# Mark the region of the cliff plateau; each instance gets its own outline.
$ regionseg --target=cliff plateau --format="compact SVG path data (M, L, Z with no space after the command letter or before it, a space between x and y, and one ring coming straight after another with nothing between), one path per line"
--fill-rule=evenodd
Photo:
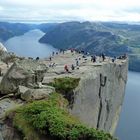
M48 66L46 73L43 73L44 78L41 77L42 80L39 80L37 89L32 87L26 87L26 84L19 85L21 82L15 84L15 81L9 81L11 85L14 83L14 86L17 91L15 90L13 94L10 92L5 94L1 94L0 103L1 112L0 115L0 122L1 126L0 133L0 140L10 140L14 139L18 140L22 140L21 136L11 124L11 121L7 123L4 118L6 112L17 107L18 106L22 106L27 104L30 102L27 100L25 101L24 99L28 99L25 96L29 97L30 92L26 90L33 90L31 98L35 92L35 94L42 95L42 90L47 89L53 86L57 92L60 91L58 85L66 88L72 91L62 94L69 102L68 109L69 113L76 117L83 123L90 128L93 127L100 130L103 130L112 134L114 133L119 117L125 93L125 86L127 81L128 59L116 59L115 62L112 62L112 58L108 57L104 61L99 57L97 57L97 61L95 63L91 62L90 56L86 56L86 58L83 58L83 55L75 52L71 53L70 51L66 51L63 55L63 53L53 56L51 61L48 59L41 60L37 60L37 66L39 62L39 64ZM70 86L74 85L74 89L70 88L65 85L65 82L61 84L56 84L57 78L61 83L66 77L79 79L78 82L73 81ZM17 67L18 73L19 76L21 72L24 78L24 71L26 71L25 75L27 75L26 67L26 63L24 63L24 67L22 67L22 70ZM16 70L15 64L13 64L10 69L8 67L6 70L6 74L4 75L4 79L7 79L7 77L14 66L14 70ZM47 96L42 96L42 98L33 98L33 100L43 100L41 99L47 100L49 95L54 93L48 93ZM64 71L64 65L68 64L69 72ZM70 68L72 64L76 67L73 71ZM80 60L79 61L79 66L76 66L76 59ZM2 85L5 80L1 80L1 85ZM44 140L44 138L40 137L40 140ZM18 63L21 65L20 60L18 60ZM34 62L35 66L35 60L29 60ZM63 107L63 101L60 106ZM4 88L0 89L2 93L3 89ZM22 125L19 129L22 130ZM23 99L23 95L25 98ZM35 133L38 134L39 132ZM29 70L29 64L28 67ZM36 66L35 69L36 72ZM54 90L51 91L54 92Z
M118 62L114 64L110 63L107 63L100 66L100 65L95 66L95 68L87 68L87 71L85 71L84 75L81 76L81 81L80 79L79 85L75 90L75 101L73 107L72 111L71 109L72 114L73 114L79 117L82 121L87 123L90 127L93 127L101 129L111 133L114 133L119 117L120 112L124 97L126 81L127 81L127 63L125 62Z
M123 60L118 59L114 62L112 62L110 57L106 58L106 59L103 63L100 57L97 58L97 62L95 63L91 62L90 60L90 56L86 58L86 62L84 57L83 59L82 56L83 55L67 53L66 54L62 54L59 56L54 56L56 57L52 59L56 64L56 68L52 68L54 72L48 72L44 78L43 83L43 84L47 84L55 78L67 77L73 77L80 78L79 84L78 85L74 91L74 101L72 109L70 110L72 114L80 118L81 121L86 123L87 124L91 127L93 127L101 129L106 131L112 133L114 132L119 118L119 116L125 93L125 86L127 81L128 61L127 59ZM76 69L70 73L66 73L62 74L64 70L63 69L64 65L66 64L70 67L71 65L76 63L74 59L81 58L80 62L79 60L80 65L79 69Z

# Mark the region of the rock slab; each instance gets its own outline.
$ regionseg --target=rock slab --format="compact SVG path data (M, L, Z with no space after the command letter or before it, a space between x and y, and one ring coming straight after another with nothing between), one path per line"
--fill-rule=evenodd
M24 86L31 88L35 88L36 87L38 82L42 82L44 75L48 69L45 64L39 63L38 61L34 60L29 60L23 59L25 60L19 60L13 64L4 76L1 82L0 87L1 94L5 94L16 93L18 89L19 85Z

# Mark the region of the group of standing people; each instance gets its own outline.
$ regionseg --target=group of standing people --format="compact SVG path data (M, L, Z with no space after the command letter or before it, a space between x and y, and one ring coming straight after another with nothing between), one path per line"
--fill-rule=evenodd
M74 53L72 52L80 53L78 54L83 54L82 58L86 61L83 62L86 62L87 58L85 57L89 56L89 54L84 52L85 51L77 51L73 49L70 49L72 54ZM79 60L80 62L81 58L76 58L75 61L75 66L73 63L71 66L71 70L75 70L75 68L79 69ZM95 63L96 61L97 63L97 56L96 55L92 55L91 58L91 62ZM69 72L70 74L70 71L68 65L65 65L64 68L65 72ZM105 61L106 57L104 53L103 52L100 56L102 59L102 61Z
M64 71L70 73L71 73L70 70L71 68L72 71L76 69L79 69L79 60L80 62L81 58L76 58L75 61L75 65L73 64L70 65L72 66L68 66L66 63L64 66ZM74 49L69 49L71 52L73 56L74 52L79 54L83 54L82 58L85 60L86 63L87 58L85 57L89 56L89 53L84 52L86 51L81 51ZM101 61L99 62L104 62L106 58L106 55L103 53L102 52L99 56ZM91 55L91 62L96 63L97 61L97 56L95 55ZM64 54L65 52L66 51L62 49L61 48L59 52L54 52L53 51L52 56L56 55L54 54L58 55L58 53L60 53ZM126 59L127 57L128 56L124 55L118 58L119 59ZM115 62L116 58L117 57L113 57L112 60L112 62ZM52 57L50 55L49 60L52 61ZM53 63L52 67L56 64L54 63Z
M91 58L91 62L95 63L97 60L97 56L96 55L92 55ZM102 57L102 61L105 61L106 57L104 53L103 52L100 56L101 59Z

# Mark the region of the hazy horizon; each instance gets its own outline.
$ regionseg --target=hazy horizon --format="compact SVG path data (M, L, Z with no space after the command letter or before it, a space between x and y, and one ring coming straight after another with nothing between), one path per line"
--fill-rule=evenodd
M82 21L78 20L64 21L59 20L61 21L54 21L56 20L51 21L43 20L0 20L1 24L2 22L9 23L14 23L29 24L37 24L35 25L44 24L56 24L54 23L58 24L56 23L60 24L58 23L73 22L78 22L83 23L84 22L99 23L106 23L104 22L108 23L106 22L110 23L123 24L125 24L140 25L140 21L94 21L84 20L86 21L82 20L84 21L80 20Z
M107 1L101 0L96 1L94 0L59 0L26 0L22 1L16 0L1 0L0 3L0 21L31 21L29 22L36 21L60 22L71 21L75 21L75 19L78 21L100 21L131 22L140 22L140 1L138 0L132 0L134 1L126 0L105 0Z

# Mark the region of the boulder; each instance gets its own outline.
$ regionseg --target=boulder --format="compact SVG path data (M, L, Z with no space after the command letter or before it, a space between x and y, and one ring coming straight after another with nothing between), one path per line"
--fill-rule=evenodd
M21 105L23 105L23 102L22 102L18 100L16 100L16 101L9 98L5 98L5 99L0 100L0 140L20 140L16 133L15 128L12 127L12 121L9 120L5 122L5 117L7 112L16 108Z
M47 87L49 88L37 89L29 89L24 93L21 94L21 98L26 101L28 101L39 100L44 99L49 97L49 94L53 93L55 90L53 87Z
M12 125L12 120L10 123L10 120L7 120L6 124L4 121L4 124L2 124L0 132L0 140L22 140L22 136L21 135Z
M24 86L19 86L18 91L16 94L17 95L21 95L25 93L29 88L28 88Z
M6 112L9 110L16 108L19 104L16 102L15 102L12 100L8 98L1 100L0 101L0 120L4 117Z
M25 59L23 60L19 60L14 63L7 72L4 76L1 82L0 87L1 94L5 94L16 93L20 85L23 86L25 86L31 88L36 88L38 84L36 83L41 82L42 82L44 75L48 69L45 64L43 64L38 61L34 60L29 60Z

